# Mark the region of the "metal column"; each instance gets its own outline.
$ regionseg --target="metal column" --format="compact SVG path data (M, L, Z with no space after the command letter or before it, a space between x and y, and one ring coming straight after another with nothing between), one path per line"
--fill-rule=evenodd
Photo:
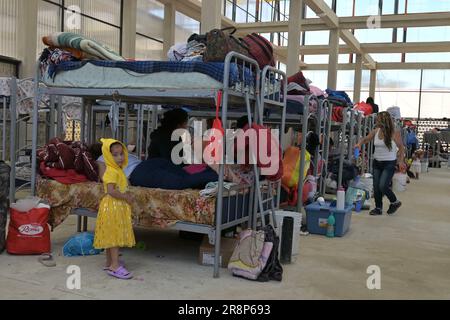
M355 127L355 110L352 109L350 112L350 124L348 142L348 146L347 159L351 161L353 158L353 151Z
M342 132L341 134L340 149L340 158L339 165L338 180L338 184L337 186L338 188L342 186L343 167L345 156L345 146L346 130L348 119L347 113L348 109L346 107L343 111L343 120L341 128Z
M320 187L320 192L322 196L325 195L326 185L324 174L326 175L328 171L328 164L330 144L331 133L332 111L332 105L326 100L324 101L323 102L323 108L327 111L326 116L325 135L325 139L323 149L323 153L324 167L322 170L322 177Z
M2 160L5 161L6 159L6 134L7 116L7 111L6 113L7 105L7 98L5 97L3 97L2 102L3 100L2 106L3 104L3 111L2 113L3 117L2 122L3 120L2 135L2 149L3 147L2 154Z
M308 129L309 109L309 104L311 96L306 95L304 101L304 106L305 106L303 114L302 123L302 142L300 156L300 167L299 172L298 191L297 208L297 212L301 213L303 206L303 194L304 178L304 174L306 155L306 141Z
M11 78L10 81L10 123L10 165L11 169L10 176L10 186L9 197L10 203L15 202L15 191L16 183L15 185L16 171L16 125L17 125L16 121L17 115L16 110L17 104L16 106L17 100L17 78Z

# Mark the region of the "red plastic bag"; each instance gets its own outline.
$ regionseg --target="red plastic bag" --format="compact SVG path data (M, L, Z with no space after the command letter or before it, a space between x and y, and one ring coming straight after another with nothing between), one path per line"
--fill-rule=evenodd
M210 144L212 144L215 140L216 139L215 135L219 135L221 134L224 139L225 132L221 120L219 116L219 113L222 102L222 98L223 92L219 90L217 98L216 111L216 117L213 123L211 131L213 136L210 139ZM215 164L219 164L221 158L222 158L223 151L223 138L222 140L222 141L219 141L216 149L212 150L211 155L211 159ZM215 152L218 151L217 153Z
M364 102L361 102L357 104L354 109L363 112L365 116L368 116L372 114L373 112L373 107L371 105Z
M45 205L39 205L38 207L32 209L26 213L20 212L12 208L10 210L10 219L6 247L8 254L23 255L36 255L51 252L50 231L48 224L49 213L50 207Z

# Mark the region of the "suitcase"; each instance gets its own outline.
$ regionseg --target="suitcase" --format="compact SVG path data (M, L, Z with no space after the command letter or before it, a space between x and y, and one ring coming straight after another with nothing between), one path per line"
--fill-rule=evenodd
M9 206L9 202L8 198L9 194L10 178L10 167L4 162L0 160L0 255L4 251L6 243L5 237L6 233L5 228L6 230L7 217Z

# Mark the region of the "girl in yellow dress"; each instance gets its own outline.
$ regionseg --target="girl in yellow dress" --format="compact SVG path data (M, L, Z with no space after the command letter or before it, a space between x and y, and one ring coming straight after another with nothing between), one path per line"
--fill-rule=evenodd
M121 279L131 279L132 275L119 260L119 248L130 247L135 247L135 241L132 224L132 217L131 208L132 196L128 191L128 182L125 174L123 170L128 164L128 153L127 149L121 142L111 139L102 139L102 152L105 159L106 169L105 173L103 177L103 182L106 194L101 201L99 208L95 232L94 247L97 249L106 249L107 261L105 271L112 276Z

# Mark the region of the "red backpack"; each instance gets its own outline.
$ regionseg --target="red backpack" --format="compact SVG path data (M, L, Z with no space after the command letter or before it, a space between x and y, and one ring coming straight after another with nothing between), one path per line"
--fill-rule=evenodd
M261 69L268 65L275 67L275 62L273 52L273 47L271 43L267 39L257 33L253 33L246 36L243 40L247 46L249 50L251 57L257 61Z

